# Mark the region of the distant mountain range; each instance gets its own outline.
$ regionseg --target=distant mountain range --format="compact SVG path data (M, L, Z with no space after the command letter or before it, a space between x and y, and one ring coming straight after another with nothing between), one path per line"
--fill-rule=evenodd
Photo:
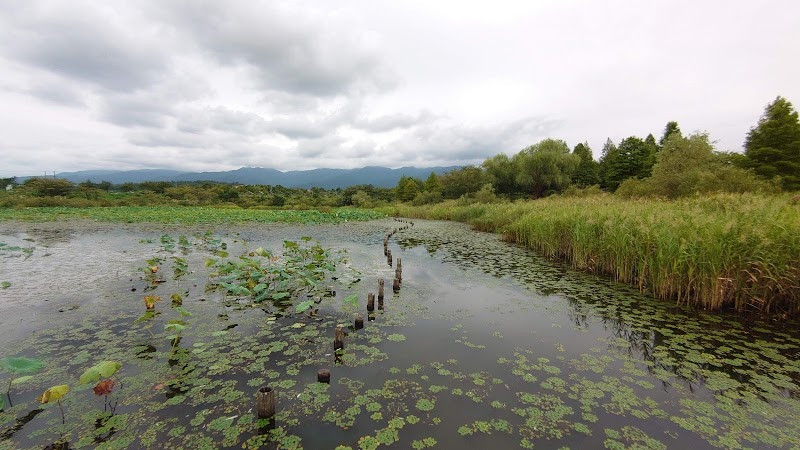
M284 172L268 168L244 167L235 170L219 172L188 172L171 170L153 169L124 171L102 170L93 170L57 173L56 177L78 183L88 180L95 182L108 181L115 184L129 183L140 183L146 181L173 181L178 182L207 181L227 183L271 185L280 185L290 188L305 188L318 187L327 189L344 188L349 186L370 184L376 187L395 187L402 176L409 176L424 180L433 172L439 175L452 170L459 169L461 166L420 168L412 167L404 167L396 169L372 166L355 169L317 169L302 171L290 171ZM24 181L25 176L17 181Z

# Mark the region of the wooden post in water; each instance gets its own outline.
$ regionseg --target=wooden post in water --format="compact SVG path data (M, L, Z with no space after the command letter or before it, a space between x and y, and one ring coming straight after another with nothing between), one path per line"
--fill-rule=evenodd
M379 303L382 303L384 299L384 289L385 281L382 277L378 282L378 299Z
M399 278L394 278L393 283L393 292L395 293L399 293L400 289L400 281L397 279Z
M260 419L269 418L275 415L275 394L273 388L266 386L264 386L258 389L256 402L257 410L257 417Z
M363 316L360 314L356 314L356 321L355 326L356 330L360 330L360 329L364 328L364 316Z
M375 307L375 297L374 293L369 293L368 296L367 311L370 312L374 311Z
M397 268L395 272L395 279L397 279L401 284L402 282L402 272L400 268Z
M402 267L402 261L400 257L398 257L396 266L399 271Z
M330 379L331 375L330 370L326 369L321 369L318 371L317 378L318 382L323 383L330 383Z
M393 259L391 250L389 250L387 256L387 261L389 266L392 266L393 262Z
M334 348L335 352L337 350L343 349L344 345L344 330L342 326L337 326L335 331Z

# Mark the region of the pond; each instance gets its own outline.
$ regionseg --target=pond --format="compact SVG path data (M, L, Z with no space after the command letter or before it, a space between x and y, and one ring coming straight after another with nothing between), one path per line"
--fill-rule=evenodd
M331 225L302 226L286 225L226 226L222 229L160 225L100 224L90 222L0 223L0 313L0 358L21 357L43 363L37 371L0 374L0 385L9 388L0 417L0 449L51 448L375 448L392 444L395 448L800 448L800 339L797 323L691 311L649 298L629 287L570 270L489 234L472 231L462 224L431 221L402 222L386 219ZM294 299L272 294L259 303L236 289L257 295L259 281L233 285L245 262L280 263L289 250L283 241L310 248L317 241L337 270L324 274L324 296ZM258 419L255 394L261 386L271 386L277 398L274 418ZM122 364L119 369L81 384L82 374L105 361ZM378 279L387 280L383 307L367 313L368 293L378 293ZM70 390L55 402L36 401L46 389L67 384ZM337 354L333 341L337 324L345 325L344 349ZM393 292L392 281L401 258L403 274L399 292ZM110 378L112 390L95 392L97 378ZM319 369L331 370L330 384L316 382ZM384 254L384 237L398 228L388 241L392 266ZM356 313L365 318L362 330L353 326ZM298 267L284 267L282 275L291 276ZM145 296L155 305L148 313Z

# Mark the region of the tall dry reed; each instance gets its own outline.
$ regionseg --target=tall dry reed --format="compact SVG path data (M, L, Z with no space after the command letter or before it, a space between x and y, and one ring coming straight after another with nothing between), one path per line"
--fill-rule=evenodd
M609 275L618 281L632 284L662 299L673 299L679 303L712 310L730 307L739 310L754 310L795 314L800 312L800 206L788 196L768 196L752 194L718 194L672 201L648 199L626 200L607 195L581 198L552 197L534 201L458 206L453 202L418 207L398 206L391 212L407 217L463 221L480 230L501 233L508 239L525 245L548 257L563 259L577 269Z

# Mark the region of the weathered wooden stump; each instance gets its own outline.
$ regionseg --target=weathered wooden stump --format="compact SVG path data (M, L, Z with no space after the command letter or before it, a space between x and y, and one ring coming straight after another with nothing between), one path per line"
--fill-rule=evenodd
M276 408L275 401L275 392L270 386L264 386L258 389L256 403L257 415L259 419L269 418L274 416Z
M342 326L337 326L335 331L334 346L334 351L343 349L344 345L344 330Z
M364 325L364 319L362 315L358 313L355 319L354 328L357 330L363 329Z
M378 301L382 303L384 299L384 290L385 280L383 279L379 279L378 284Z
M374 311L375 307L375 297L374 293L368 293L367 311L370 312Z
M320 369L318 372L317 377L317 381L321 383L330 383L331 372L327 369Z
M400 281L397 279L399 278L394 278L393 283L393 291L394 293L398 293L400 290Z

